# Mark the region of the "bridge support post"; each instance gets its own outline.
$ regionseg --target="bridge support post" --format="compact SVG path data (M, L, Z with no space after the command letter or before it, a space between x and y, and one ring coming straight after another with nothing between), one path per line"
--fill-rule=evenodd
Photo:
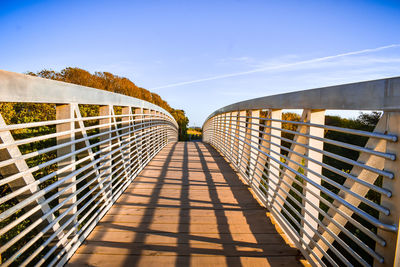
M105 142L99 145L99 149L101 152L100 157L104 156L111 151L111 144L112 146L111 137L112 137L111 132L111 121L112 121L111 117L113 106L109 105L99 106L99 116L103 116L106 118L99 119L99 132L103 134L100 137L100 142ZM109 201L112 195L112 168L111 170L112 162L112 155L107 155L99 164L103 166L100 168L100 172L104 178L100 180L102 180L102 185L99 187L101 188L111 183L110 187L103 193L108 196L105 201Z
M162 145L161 134L162 136L162 126L155 126L155 139L156 140L152 141L156 143L156 145L154 145L154 151L159 149ZM152 112L154 113L155 120L154 124L157 125L157 123L159 120L160 113L157 111Z
M136 156L139 163L139 166L142 166L143 158L143 146L142 148L143 140L143 114L143 109L141 108L135 108L134 112L135 116L134 117L135 133L136 139L135 137L136 149L135 147L136 152Z
M260 117L261 121L259 122L262 126L259 127L259 130L262 131L261 136L261 141L259 147L260 151L257 151L257 157L254 175L253 179L257 180L260 187L262 186L267 187L266 178L269 172L265 173L267 169L266 165L268 161L268 156L270 152L269 150L270 148L270 130L269 125L270 127L271 121L267 119L269 118L269 111L267 111L265 115L261 115L266 112L261 112Z
M143 114L144 128L145 128L143 132L144 136L144 137L142 140L143 144L142 142L143 151L145 154L144 161L146 162L149 158L149 146L150 136L146 135L151 132L150 131L151 124L150 111L149 109L143 109Z
M311 247L311 241L305 233L306 233L312 238L318 230L318 221L319 211L311 206L310 202L319 208L319 199L310 192L314 192L318 196L320 193L319 189L304 180L303 184L308 190L302 191L305 197L308 201L303 201L304 208L302 212L303 217L301 223L302 227L302 234L304 243ZM322 174L322 166L308 159L305 163L305 167L309 170L305 170L305 175L318 185L321 185L321 178L317 176ZM325 125L325 110L304 110L307 115L307 121L312 124ZM324 130L325 129L311 126L309 128L308 135L320 138L324 138ZM318 162L322 162L323 158L323 155L315 150L307 149L306 153L309 158ZM323 151L323 142L312 138L308 138L308 146ZM312 171L316 173L316 174L309 172Z
M245 145L246 139L245 141L246 133L246 110L243 110L239 112L238 123L238 140L239 138L238 148L237 167L239 172L243 174L243 170L242 163L244 160L244 153Z
M75 140L75 134L73 131L75 128L75 121L71 121L65 123L57 124L56 129L56 133L63 132L70 132L64 135L60 136L56 138L58 145L70 142ZM58 162L58 170L65 168L58 176L58 180L62 180L73 172L77 167L72 165L75 161L75 155L72 155ZM56 106L56 120L75 119L74 109L72 104L64 104ZM75 144L71 144L57 149L57 157L61 157L75 152ZM75 194L76 190L76 185L74 185L69 189L67 190L59 196L59 201L60 203L70 196L71 194ZM60 209L60 214L64 212L75 204L77 200L77 196L75 195L66 203ZM69 178L59 186L58 190L61 191L66 187L70 185L75 184L76 177L75 175ZM61 225L65 224L77 211L77 206L74 206L68 213L65 217L60 220ZM68 231L68 230L72 228L77 221L76 217L64 230Z
M381 197L381 205L389 209L391 214L388 216L380 215L380 220L385 223L390 224L397 224L400 219L400 145L400 141L398 140L395 142L386 141L386 153L392 153L397 155L395 160L385 160L384 170L392 172L394 175L393 179L384 178L383 181L382 187L390 189L393 194L390 198L382 194ZM395 263L395 256L399 262L399 253L399 247L396 252L396 246L398 246L399 231L395 233L378 229L378 235L382 237L386 242L386 246L384 247L377 245L376 250L379 254L383 256L384 260L383 264L376 262L373 263L380 266L393 266ZM387 112L386 123L386 133L395 135L400 139L400 112Z
M227 134L227 142L226 147L227 153L229 156L230 161L232 157L232 112L229 112L227 116L227 126L226 130Z
M229 144L230 158L231 162L235 162L235 161L234 157L236 148L235 147L236 140L235 135L236 128L237 122L237 112L231 112L230 115L230 126L229 130L230 134L230 140Z
M123 157L123 164L125 165L126 175L125 179L128 180L130 179L130 174L131 162L130 157L131 149L131 145L129 144L131 141L131 135L130 133L132 129L131 128L131 117L132 113L130 107L122 107L121 114L123 116L121 120L121 129L122 127L121 134L121 140L120 145L122 146L126 146L122 149L121 154L122 159Z
M218 147L221 142L221 135L222 137L221 130L221 116L223 115L220 115L216 116L216 122L215 120L216 126L216 130L215 139L214 141L217 147Z
M253 186L253 179L255 179L257 162L259 153L258 152L259 146L260 124L260 110L251 110L250 113L250 117L251 117L250 121L251 123L249 129L250 127L250 143L249 168L249 172L248 170L250 182L249 183L250 186Z
M303 155L307 154L306 153L306 149L303 145L307 145L307 138L301 135L309 133L309 127L304 125L298 125L296 131L296 132L300 134L295 134L294 139L293 137L293 142L290 146L290 150L287 157L291 161L286 161L286 165L290 168L297 170L300 168L297 164L302 164L303 157L297 154ZM289 194L290 190L289 186L286 184L293 185L294 181L291 179L295 179L296 174L288 169L289 168L284 168L282 172L280 186L278 190L278 195L286 196ZM308 110L304 110L300 118L300 122L306 122L310 119L308 118L309 114ZM284 200L277 200L283 207L284 204ZM278 210L282 210L279 207Z
M150 138L149 145L150 151L150 155L154 155L152 154L158 149L158 145L155 145L155 143L157 143L159 136L159 129L156 125L156 123L155 123L157 119L156 120L157 113L155 110L151 110L150 114L151 113L152 114L150 123L151 127L151 132L152 134Z
M226 117L227 119L227 113L225 113L221 115L220 120L220 133L222 138L221 139L221 148L222 146L225 150L226 148L227 134L226 129L227 131Z
M277 188L276 184L279 184L280 171L280 164L277 162L270 159L268 165L269 163L268 174L268 191L269 193L267 198L270 205L275 205L274 203L279 198L275 197L271 197L276 195L279 188ZM281 154L281 148L279 147L281 144L281 139L278 137L281 137L281 133L280 129L282 128L282 123L279 121L271 121L271 127L273 127L270 131L271 135L270 142L271 140L270 147L270 155L278 161L282 160L279 155ZM282 120L282 112L281 108L276 110L269 110L271 120Z

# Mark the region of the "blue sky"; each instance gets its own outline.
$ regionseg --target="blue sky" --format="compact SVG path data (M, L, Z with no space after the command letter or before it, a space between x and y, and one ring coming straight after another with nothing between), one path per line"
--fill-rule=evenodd
M0 1L0 69L17 72L36 71L46 68L58 71L69 66L82 68L91 71L107 71L129 78L138 85L158 93L174 107L185 109L191 123L200 126L208 115L216 109L234 102L256 97L336 84L396 76L400 76L400 1L216 1L73 1Z

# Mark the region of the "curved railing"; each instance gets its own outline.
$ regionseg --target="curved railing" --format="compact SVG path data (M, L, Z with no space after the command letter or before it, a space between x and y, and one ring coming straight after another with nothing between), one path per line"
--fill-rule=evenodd
M176 121L168 112L156 105L134 98L101 90L14 73L0 71L0 193L0 220L1 262L4 266L11 265L63 265L75 251L105 213L149 161L168 143L177 141L178 127Z
M398 139L400 135L400 78L387 79L322 88L253 99L233 104L217 110L208 117L203 126L203 140L213 145L232 165L249 185L262 203L267 207L277 222L292 242L312 264L325 266L378 265L393 266L394 261L399 265L399 251L396 252L400 207L400 145ZM356 127L343 128L325 124L326 119L325 110L375 110L384 111L373 131L361 130ZM295 116L284 112L293 109L302 109L302 114L299 119L294 120Z

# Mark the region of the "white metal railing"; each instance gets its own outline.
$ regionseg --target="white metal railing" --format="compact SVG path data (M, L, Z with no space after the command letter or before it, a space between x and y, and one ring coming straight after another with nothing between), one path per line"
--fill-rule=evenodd
M400 145L398 139L400 135L400 77L380 80L322 88L266 97L236 103L216 111L208 117L203 126L203 141L210 143L227 159L249 185L262 203L266 206L286 234L311 264L325 266L363 266L376 265L392 266L395 261L399 262L399 248L396 252L400 207ZM381 110L383 114L372 132L357 129L343 128L325 124L325 110ZM303 109L300 120L290 120L286 112L292 109Z
M150 160L167 144L177 141L178 127L176 122L168 112L157 106L142 100L91 88L13 73L0 71L0 103L2 110L0 117L0 244L1 265L64 265L102 217ZM14 117L19 119L17 123L9 123Z

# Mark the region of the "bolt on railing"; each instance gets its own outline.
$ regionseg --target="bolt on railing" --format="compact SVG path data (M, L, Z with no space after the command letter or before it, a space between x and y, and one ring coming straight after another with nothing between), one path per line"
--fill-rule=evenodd
M260 98L241 102L219 109L209 116L203 126L203 141L210 143L225 157L248 184L259 199L268 209L290 240L302 253L311 264L325 266L371 266L393 266L394 261L399 261L399 251L397 238L399 230L398 226L400 213L400 143L397 139L400 135L400 78L387 79L308 90ZM327 110L340 110L376 110L384 112L372 132L358 129L343 128L325 124ZM284 111L303 110L299 120L291 120Z
M86 87L13 73L0 71L0 102L2 114L0 114L0 234L0 263L5 266L12 264L25 265L55 265L62 266L69 259L102 217L150 160L167 144L177 141L178 127L173 117L165 110L153 104L134 98Z

